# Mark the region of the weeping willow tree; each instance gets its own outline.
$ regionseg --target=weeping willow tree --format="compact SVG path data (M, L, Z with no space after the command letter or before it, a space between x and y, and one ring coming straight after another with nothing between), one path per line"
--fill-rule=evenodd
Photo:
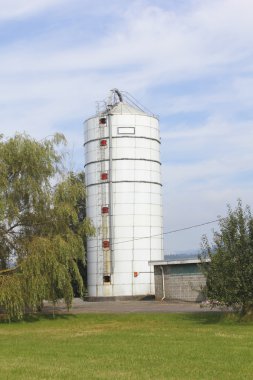
M53 138L40 141L35 140L26 135L17 135L8 139L0 138L0 309L10 318L22 318L26 311L37 311L45 299L55 302L62 297L70 308L73 297L72 281L77 285L80 295L83 291L83 282L78 267L78 261L84 260L84 244L86 237L93 234L94 230L90 222L85 216L85 190L82 174L70 173L63 175L63 158L58 146L65 143L64 135L56 134Z

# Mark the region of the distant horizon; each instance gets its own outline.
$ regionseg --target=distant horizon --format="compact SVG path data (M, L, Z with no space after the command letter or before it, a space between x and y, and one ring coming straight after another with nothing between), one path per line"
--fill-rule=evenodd
M178 250L172 251L171 251L168 253L164 253L164 257L166 256L170 256L185 255L190 256L201 252L201 250L196 248L191 248L193 249L186 250L182 250L176 251Z

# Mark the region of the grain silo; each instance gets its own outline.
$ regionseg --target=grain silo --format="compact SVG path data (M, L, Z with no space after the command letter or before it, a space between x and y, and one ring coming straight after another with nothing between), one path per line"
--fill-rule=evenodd
M160 144L159 124L158 119L153 115L144 111L126 94L114 89L111 94L102 111L98 111L96 115L85 121L85 167L87 194L87 213L96 228L96 236L87 240L88 297L107 297L138 296L154 294L154 278L153 269L148 265L149 261L163 259L163 233L161 181Z

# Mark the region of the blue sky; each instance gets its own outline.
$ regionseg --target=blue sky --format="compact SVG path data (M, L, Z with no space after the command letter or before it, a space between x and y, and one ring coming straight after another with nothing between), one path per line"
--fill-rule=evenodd
M24 131L40 139L57 131L65 134L69 142L68 149L69 153L68 168L79 170L83 165L82 145L83 133L82 121L95 113L95 102L106 97L110 89L115 87L129 92L149 109L160 117L162 144L161 156L163 165L164 217L165 231L172 230L216 219L217 215L225 215L227 202L234 206L238 197L253 207L253 42L253 2L249 0L131 0L127 1L107 0L0 0L0 110L1 132L8 136ZM166 236L165 243L166 254L199 247L202 233L210 234L216 224Z

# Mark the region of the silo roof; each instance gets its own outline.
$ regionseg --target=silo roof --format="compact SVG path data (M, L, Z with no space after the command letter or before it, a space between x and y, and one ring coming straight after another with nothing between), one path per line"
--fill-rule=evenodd
M147 115L146 113L139 108L133 106L127 103L123 102L119 102L111 108L110 113L115 114L125 114L142 115Z

